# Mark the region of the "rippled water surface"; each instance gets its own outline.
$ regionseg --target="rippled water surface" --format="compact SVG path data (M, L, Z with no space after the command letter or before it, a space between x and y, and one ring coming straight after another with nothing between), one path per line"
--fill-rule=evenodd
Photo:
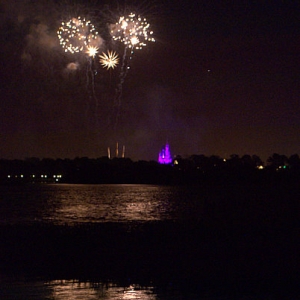
M174 290L168 289L163 292L159 291L154 287L148 287L132 284L125 287L122 287L112 283L104 283L74 280L54 280L50 281L23 281L15 282L11 289L0 287L0 293L1 299L8 299L19 300L23 299L38 300L44 299L53 300L94 300L98 299L105 300L133 300L137 299L142 300L157 300L161 299L166 300L194 299L198 299L198 295L192 294L188 295L187 293L183 294L178 290Z
M2 223L8 223L12 224L19 223L41 222L46 223L61 224L114 222L144 221L167 220L185 218L190 218L189 213L193 213L194 207L192 208L193 201L185 190L173 187L146 185L63 185L37 185L0 187L0 219ZM185 205L189 202L189 206Z
M300 247L298 242L299 232L298 220L295 216L298 199L292 192L288 199L284 193L267 192L247 185L228 188L211 186L205 187L138 185L100 185L52 184L38 185L0 186L0 299L56 299L60 300L79 299L131 299L154 300L201 299L276 299L274 295L280 291L284 297L288 292L299 299L297 290L300 264L299 255Z
M8 252L16 253L12 262L30 260L29 267L26 267L25 275L15 274L13 276L0 272L0 299L56 299L60 300L79 299L142 299L146 300L165 299L182 299L183 295L174 287L168 288L162 292L152 285L141 286L136 278L135 282L129 279L121 284L104 277L105 281L78 280L78 273L74 274L73 279L66 278L65 271L60 273L50 280L40 279L45 276L43 267L38 277L28 276L26 272L31 272L31 264L50 263L51 268L57 271L62 263L64 269L69 269L65 257L61 263L59 256L76 257L76 263L74 269L77 270L81 260L86 262L101 260L102 242L112 244L112 256L115 257L113 267L117 269L113 274L123 273L124 269L122 256L134 258L139 252L136 239L133 245L128 245L128 254L117 248L124 246L117 246L122 235L122 229L116 229L114 225L105 224L131 224L131 222L145 223L158 222L166 222L193 218L196 214L193 198L199 197L194 192L190 193L186 188L178 188L165 186L145 185L101 185L49 184L41 185L0 186L0 224L13 230L15 237L8 235L12 245L8 246ZM88 242L96 243L99 250L85 250ZM142 238L146 240L156 231L151 230ZM47 256L48 252L57 257L51 258L49 263ZM95 237L98 233L102 234L99 242ZM43 245L44 240L50 243L50 247ZM19 243L21 239L23 248L19 251ZM34 242L41 250L35 250ZM101 275L101 268L95 273ZM123 240L126 246L127 240L130 236ZM79 233L77 228L83 228ZM59 239L64 239L56 245ZM74 239L74 232L78 235ZM130 267L136 268L133 263ZM37 251L36 256L32 251ZM46 234L45 238L41 237Z

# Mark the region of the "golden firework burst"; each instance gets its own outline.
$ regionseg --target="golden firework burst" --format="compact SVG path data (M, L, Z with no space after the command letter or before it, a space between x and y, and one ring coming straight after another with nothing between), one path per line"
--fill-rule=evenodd
M101 65L105 68L109 69L110 68L114 69L119 62L119 58L117 53L113 51L108 51L107 54L103 52L102 55L99 55Z
M87 50L86 52L89 56L94 58L95 56L98 52L98 49L100 48L93 46L87 46Z
M65 51L65 52L76 53L81 52L91 45L91 43L96 41L98 37L98 33L93 25L90 20L83 19L79 16L78 18L73 18L67 22L62 22L60 27L57 32L60 44Z

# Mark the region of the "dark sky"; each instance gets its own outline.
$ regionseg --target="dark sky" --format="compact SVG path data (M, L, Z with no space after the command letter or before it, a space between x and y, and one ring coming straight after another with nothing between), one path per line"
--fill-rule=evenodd
M257 154L264 160L275 152L289 156L299 152L300 98L300 4L296 1L207 1L169 0L160 5L158 1L115 1L84 1L72 5L65 1L8 1L0 0L1 45L0 50L1 63L0 130L1 145L0 158L49 157L53 158L100 157L107 154L107 146L114 148L116 143L126 146L126 156L134 160L156 160L161 146L168 140L173 155L179 154L184 157L194 154L217 155L228 158L231 154ZM117 51L122 59L124 51L124 44L110 40L107 24L116 22L121 14L130 10L135 10L146 18L151 25L156 41L143 49L135 51L130 62L130 68L120 89L119 85L122 74L122 62L117 69L107 71L101 67L97 58L90 64L85 53L75 54L65 53L59 43L56 32L62 21L81 15L91 19L101 37L100 52L110 49ZM70 63L76 64L76 70L67 69ZM116 91L123 91L118 99Z

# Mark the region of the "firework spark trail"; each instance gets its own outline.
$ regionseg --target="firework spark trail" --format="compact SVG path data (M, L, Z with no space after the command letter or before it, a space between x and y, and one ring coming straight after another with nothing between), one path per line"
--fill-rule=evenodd
M127 52L128 47L125 47L124 50L122 61L121 71L120 74L119 79L120 77L120 81L116 89L116 91L114 101L115 121L114 126L114 130L116 131L120 114L121 102L123 90L123 84L126 76L128 72L128 66L126 62L126 58Z
M89 100L87 101L87 105L85 113L85 117L87 118L89 113L90 107L90 103L94 102L95 106L95 110L94 110L96 126L98 126L98 114L99 104L99 100L96 94L95 87L95 71L93 67L93 61L92 57L89 57L88 60L86 71L86 88L89 96Z
M88 20L79 16L77 18L73 18L66 22L62 22L60 27L57 32L58 37L61 45L65 52L68 52L72 54L79 53L85 53L88 58L87 62L86 75L86 88L88 92L89 98L87 102L87 106L85 112L85 117L87 118L92 100L94 100L95 104L95 116L96 124L98 124L98 108L99 104L98 99L96 95L95 88L95 72L93 64L94 58L98 52L101 39L93 24Z
M99 101L95 91L95 72L96 72L93 67L94 58L98 51L98 47L90 46L89 45L87 52L87 53L89 56L88 70L89 76L91 80L91 87L92 93L90 94L90 98L93 98L95 102L95 113L96 125L98 125L98 111Z
M156 40L152 37L153 31L150 31L150 25L147 21L146 18L142 18L134 13L130 13L127 17L123 16L119 18L119 20L112 28L111 33L114 40L122 42L125 46L124 51L122 62L120 77L120 82L117 87L115 96L114 101L114 106L116 113L116 117L114 129L116 130L118 124L118 120L120 115L120 111L123 88L123 84L126 77L129 69L129 65L128 61L132 59L133 52L135 49L139 50L146 46L148 42L153 42ZM130 48L130 55L127 59L127 52Z
M111 88L111 77L112 69L113 69L117 66L119 62L119 58L118 54L114 51L112 51L108 50L107 53L103 52L101 53L103 54L99 55L99 61L103 68L107 68L105 69L109 70L109 76L110 78L108 88L109 86L109 91Z
M95 72L92 68L92 63L91 61L90 75L91 73L92 83L92 95L95 102L95 111L96 125L98 125L98 115L99 101L95 91Z
M91 65L87 64L86 71L86 89L89 93L89 79L90 81L89 72L90 66ZM90 108L89 101L88 99L86 108L85 113L85 117L87 118ZM90 93L89 94L89 98L91 98Z

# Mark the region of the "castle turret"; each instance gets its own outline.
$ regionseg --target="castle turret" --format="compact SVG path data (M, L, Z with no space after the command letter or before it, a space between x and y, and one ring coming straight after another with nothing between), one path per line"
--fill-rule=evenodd
M169 145L167 142L166 145L162 147L161 151L159 152L158 161L161 164L171 164L172 162L172 158Z

